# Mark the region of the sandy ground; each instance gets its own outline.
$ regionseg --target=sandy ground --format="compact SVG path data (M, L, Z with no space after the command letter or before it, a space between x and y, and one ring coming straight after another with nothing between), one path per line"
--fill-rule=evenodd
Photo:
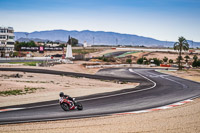
M56 75L42 74L31 73L13 72L2 72L1 70L0 77L0 91L13 90L19 89L20 90L24 90L25 87L34 88L45 88L43 89L39 89L34 93L15 96L12 95L8 96L0 96L0 106L5 106L19 104L31 103L36 102L52 100L58 99L58 94L62 91L67 94L73 97L75 97L93 94L98 93L108 92L129 88L134 88L134 87L139 84L135 83L119 84L120 83L109 82L92 79L82 78L78 78L63 76ZM24 76L20 78L11 77L7 77L9 76L18 74ZM16 100L11 100L11 99L15 99Z

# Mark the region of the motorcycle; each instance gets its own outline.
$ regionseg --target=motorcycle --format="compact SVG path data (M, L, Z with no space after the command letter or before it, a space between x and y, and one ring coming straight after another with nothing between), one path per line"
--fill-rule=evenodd
M78 109L79 110L83 110L83 107L81 103L80 102L76 102L74 97L73 101L70 100L66 98L60 98L59 101L61 108L65 111L73 110Z

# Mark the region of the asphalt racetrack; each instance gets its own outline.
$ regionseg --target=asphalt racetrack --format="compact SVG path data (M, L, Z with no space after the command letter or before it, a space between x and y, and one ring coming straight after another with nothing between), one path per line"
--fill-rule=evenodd
M66 112L62 110L57 100L23 105L19 105L7 107L1 107L0 109L10 108L14 108L17 110L10 111L0 112L0 124L7 124L16 123L31 122L40 121L57 120L83 118L111 115L112 114L133 111L137 111L141 110L154 108L170 104L188 99L195 98L200 96L200 83L194 82L189 80L183 79L165 74L160 73L152 69L121 68L104 69L99 71L96 75L93 75L77 73L57 71L37 69L13 68L0 68L0 71L19 71L36 73L51 74L71 76L82 77L104 80L117 80L125 82L137 82L141 84L135 88L129 88L119 91L98 94L80 97L75 98L83 104L84 109L80 111L75 110Z

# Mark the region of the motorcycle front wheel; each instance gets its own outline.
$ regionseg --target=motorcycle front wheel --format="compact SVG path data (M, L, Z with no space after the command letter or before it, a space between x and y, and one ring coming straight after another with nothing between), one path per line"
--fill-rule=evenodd
M65 111L69 111L70 109L68 104L64 103L60 104L61 108Z

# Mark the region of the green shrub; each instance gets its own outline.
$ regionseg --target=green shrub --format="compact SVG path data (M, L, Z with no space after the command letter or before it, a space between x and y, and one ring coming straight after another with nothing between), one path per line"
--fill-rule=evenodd
M145 57L141 58L140 57L137 61L137 64L143 64L143 63L147 64L148 62L147 58ZM146 60L146 62L143 61Z
M162 62L162 60L160 60L157 58L153 58L154 62L155 65L156 63L157 67L158 65L159 67Z
M99 57L98 59L103 61L106 62L116 62L116 59L113 57L107 57L101 56L103 57Z
M168 60L167 56L166 58L165 56L163 59L164 62L167 62Z
M19 42L17 40L14 46L15 50L18 51L19 51L21 47L37 47L37 46L34 41L26 42Z
M200 67L200 60L195 61L197 60L193 61L192 66L195 67Z
M104 57L103 60L104 62L108 62L108 58Z
M14 52L13 55L13 57L17 57L19 54L19 52Z
M171 63L172 65L173 61L172 58L171 60L170 58L169 63Z
M126 62L130 64L132 63L132 59L126 59Z

